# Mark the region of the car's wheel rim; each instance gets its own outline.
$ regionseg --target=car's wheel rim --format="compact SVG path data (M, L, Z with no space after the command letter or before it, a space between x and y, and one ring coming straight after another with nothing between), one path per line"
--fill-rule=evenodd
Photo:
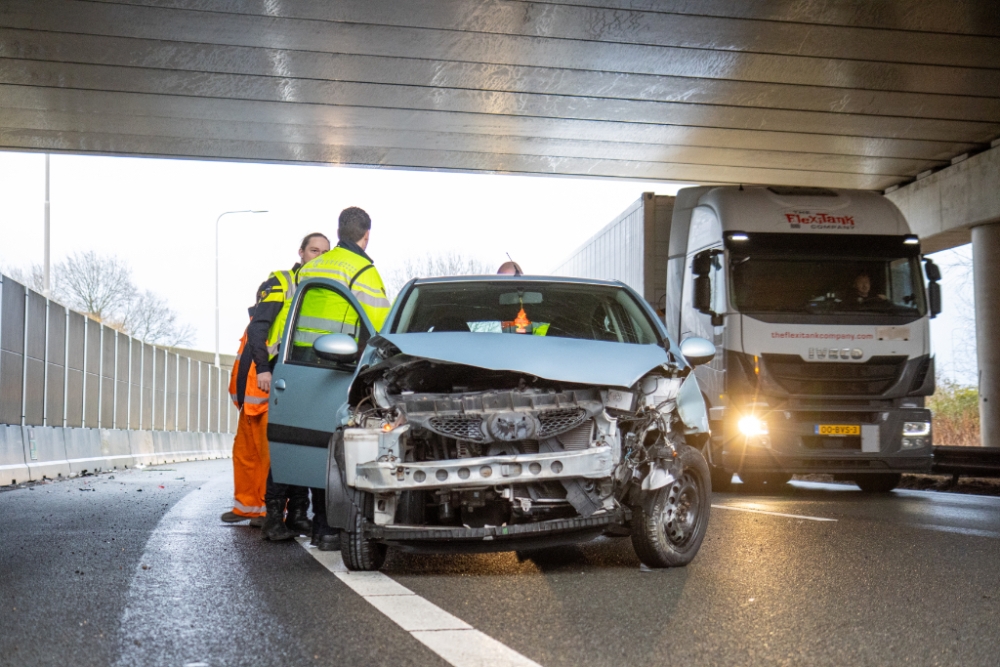
M661 514L661 519L666 537L674 546L682 546L690 540L695 531L700 513L701 500L697 480L690 472L686 472L667 489L667 496Z

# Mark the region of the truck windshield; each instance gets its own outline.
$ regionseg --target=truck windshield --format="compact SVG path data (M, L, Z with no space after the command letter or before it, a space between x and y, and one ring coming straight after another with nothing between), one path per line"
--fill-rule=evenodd
M659 340L653 325L640 305L626 290L611 286L535 281L457 281L419 284L408 293L393 333L442 332L463 332L543 336L639 344L657 344Z
M823 237L816 235L810 239L812 246L788 247L784 243L768 244L759 234L752 247L731 249L733 304L740 312L816 314L885 314L918 317L926 313L921 267L918 256L909 248L903 248L901 242L868 237L838 238L835 247L828 247Z

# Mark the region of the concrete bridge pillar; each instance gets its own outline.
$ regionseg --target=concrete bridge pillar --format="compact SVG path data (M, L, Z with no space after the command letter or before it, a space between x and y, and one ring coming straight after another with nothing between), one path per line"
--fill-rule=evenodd
M973 263L976 321L976 328L981 442L983 446L1000 447L1000 281L997 274L997 269L1000 262L1000 222L972 227Z

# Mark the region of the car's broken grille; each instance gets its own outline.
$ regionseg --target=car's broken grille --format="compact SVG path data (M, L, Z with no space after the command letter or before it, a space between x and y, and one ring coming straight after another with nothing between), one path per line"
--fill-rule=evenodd
M439 434L448 437L476 442L485 442L486 438L482 426L483 421L481 417L475 416L450 415L434 416L427 421L430 429Z
M586 410L579 408L568 408L564 409L547 410L537 413L540 426L538 437L543 438L550 437L578 427L589 418Z

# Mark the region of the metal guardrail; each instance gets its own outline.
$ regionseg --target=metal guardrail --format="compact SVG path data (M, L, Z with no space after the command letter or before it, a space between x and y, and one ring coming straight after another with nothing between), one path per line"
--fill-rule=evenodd
M958 476L1000 478L1000 447L934 446L932 472L936 474Z

